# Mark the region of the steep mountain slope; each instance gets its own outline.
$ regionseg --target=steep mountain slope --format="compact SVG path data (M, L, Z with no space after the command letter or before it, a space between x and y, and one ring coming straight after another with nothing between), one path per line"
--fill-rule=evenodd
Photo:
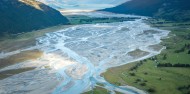
M133 14L137 15L150 16L162 18L170 20L183 21L190 20L190 1L188 0L130 0L132 1L125 2L125 3L118 6L112 8L104 9L104 11L114 12L116 13Z
M56 10L49 7L39 2L37 2L33 0L0 0L0 33L1 35L6 33L11 34L15 34L24 32L28 32L34 30L43 28L56 25L63 24L68 24L68 20L63 16Z

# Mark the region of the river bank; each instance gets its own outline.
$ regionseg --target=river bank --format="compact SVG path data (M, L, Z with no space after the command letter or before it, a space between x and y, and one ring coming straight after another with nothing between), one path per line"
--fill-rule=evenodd
M56 26L40 30L29 32L21 34L8 36L1 37L0 42L0 70L4 68L15 64L20 63L31 60L35 60L43 56L43 52L38 49L38 47L36 47L36 38L40 37L44 35L49 32L53 32L55 30L60 30L72 26L70 25L66 26L66 25L62 26ZM4 79L10 76L11 76L24 72L29 71L35 69L35 67L27 67L29 68L14 69L3 71L0 72L1 76L0 75L0 79Z
M0 92L1 94L14 93L21 93L34 94L38 93L43 94L48 94L52 93L54 89L60 82L56 76L57 76L56 71L49 68L49 63L48 63L44 60L43 62L39 62L38 60L42 60L44 56L43 52L39 50L40 46L36 46L36 38L44 36L47 33L52 32L66 28L70 27L71 25L66 26L66 25L62 26L57 26L44 29L25 33L17 35L13 35L4 37L1 37L0 42L0 86Z
M188 88L190 81L190 76L189 74L190 70L187 66L187 68L183 67L157 67L158 64L163 64L168 63L175 64L179 63L180 64L189 64L190 56L188 53L189 49L190 48L186 48L180 52L176 52L184 47L184 45L188 45L190 43L188 35L190 34L189 24L185 23L168 22L161 20L157 20L154 19L146 21L151 25L158 28L163 29L171 30L171 33L169 34L169 38L165 39L160 44L166 46L166 49L161 52L161 54L155 56L144 60L132 63L122 66L114 68L109 69L104 73L102 75L107 81L111 83L119 86L123 86L128 85L133 86L150 93L157 94L187 94L190 92Z

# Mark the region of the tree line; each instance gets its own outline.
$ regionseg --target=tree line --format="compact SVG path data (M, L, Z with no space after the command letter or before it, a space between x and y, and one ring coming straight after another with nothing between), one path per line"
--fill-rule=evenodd
M177 63L177 64L166 63L162 64L160 63L156 66L159 67L185 67L189 68L190 66L190 64L181 64Z

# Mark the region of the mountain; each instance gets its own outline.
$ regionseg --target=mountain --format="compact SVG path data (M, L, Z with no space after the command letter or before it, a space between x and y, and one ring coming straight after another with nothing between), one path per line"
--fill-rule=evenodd
M190 19L190 0L132 0L127 2L126 2L118 6L111 8L104 9L103 11L107 11L111 12L127 14L132 14L146 16L157 17L169 20L178 21L189 21Z
M7 33L10 34L15 34L24 32L28 32L30 31L44 28L61 24L68 24L68 21L66 17L62 16L62 14L56 10L52 8L34 0L0 0L0 35Z
M102 9L115 6L118 5L119 5L129 0L36 0L41 2L56 9L67 9L72 10L70 9L74 10L72 9L77 10L91 10Z

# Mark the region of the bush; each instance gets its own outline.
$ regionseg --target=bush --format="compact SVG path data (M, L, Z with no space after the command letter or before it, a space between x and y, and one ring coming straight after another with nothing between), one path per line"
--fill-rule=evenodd
M162 78L158 78L158 80L162 80Z
M146 86L146 83L140 83L141 86Z
M163 56L163 60L166 60L167 58L167 54L164 54Z
M190 54L190 50L189 49L188 54Z
M170 63L160 64L160 63L156 66L159 67L171 67L174 66Z
M147 60L148 59L144 59L143 62L146 62Z
M140 79L136 79L136 82L142 81Z
M117 82L115 82L115 85L120 86L121 86L121 83Z
M144 75L147 75L149 73L145 72L144 71Z
M154 90L156 89L151 88L150 87L147 91L151 93L157 92Z
M175 53L177 53L184 52L186 49L190 49L190 45L190 44L185 44L184 47L183 47L180 49L175 51ZM190 50L188 52L188 54L190 54Z
M157 57L155 56L148 59L155 61L156 59L157 61Z
M136 80L134 83L138 83Z
M139 66L140 67L142 64L143 66L143 62L141 61L134 66L129 69L131 71L137 70Z
M190 89L190 85L184 86L186 85L176 88L180 91L185 90L186 90Z
M132 76L135 76L135 73L131 72L133 73L129 73L131 77Z

